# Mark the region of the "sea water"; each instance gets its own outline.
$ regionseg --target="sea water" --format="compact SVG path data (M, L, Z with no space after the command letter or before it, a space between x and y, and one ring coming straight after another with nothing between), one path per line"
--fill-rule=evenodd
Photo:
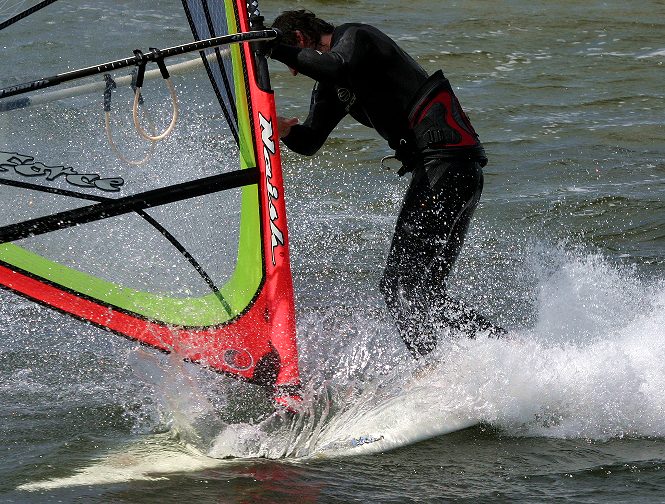
M296 3L335 23L366 21L389 33L430 72L442 67L481 136L489 156L483 196L450 283L450 291L510 331L503 340L443 338L436 352L418 364L410 360L390 321L377 287L408 178L380 168L379 158L390 153L381 138L352 120L343 121L317 156L306 159L285 151L283 157L306 409L298 418L267 418L265 397L253 388L235 390L226 379L134 345L5 292L0 292L0 500L7 502L178 502L431 502L464 501L660 502L665 491L665 345L665 131L664 127L665 7L662 2L530 2L522 1L313 1ZM136 47L176 45L189 39L177 2L69 2L63 0L0 34L3 68L15 71L10 83L42 77L42 68L66 70L127 55ZM354 430L361 420L399 396L406 398L389 412L402 435L441 431L452 416L478 421L478 426L380 454L337 458L326 457L326 443L347 431L350 438L381 434ZM312 82L275 63L270 66L280 114L305 118ZM261 5L268 20L292 5L264 0ZM25 60L23 47L38 44L40 59Z

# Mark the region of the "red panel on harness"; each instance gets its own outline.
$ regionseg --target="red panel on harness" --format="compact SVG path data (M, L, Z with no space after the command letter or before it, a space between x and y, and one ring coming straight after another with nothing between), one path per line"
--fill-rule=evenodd
M419 148L444 148L448 147L463 148L472 148L480 145L478 136L456 97L448 80L444 77L442 72L438 71L430 77L423 87L421 97L413 108L409 116L410 126L413 130Z

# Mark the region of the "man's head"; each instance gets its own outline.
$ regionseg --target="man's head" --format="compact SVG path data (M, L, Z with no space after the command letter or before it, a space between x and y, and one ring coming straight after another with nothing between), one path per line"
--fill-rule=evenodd
M332 34L334 30L334 26L327 22L319 18L312 12L305 10L294 10L284 12L277 17L272 24L272 28L278 29L282 34L282 38L281 42L288 45L318 49L321 43L322 36Z

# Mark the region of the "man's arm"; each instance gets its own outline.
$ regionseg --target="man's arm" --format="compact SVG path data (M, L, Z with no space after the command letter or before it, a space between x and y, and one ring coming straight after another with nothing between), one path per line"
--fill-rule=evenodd
M319 82L336 83L342 84L345 76L344 72L345 62L343 55L335 51L322 53L314 49L283 45L279 44L272 50L271 57L298 71L298 72Z
M291 124L289 132L282 139L285 145L292 151L305 155L313 155L318 151L334 128L347 113L342 103L337 97L334 87L317 83L312 93L312 98L308 116L304 124Z
M348 87L348 73L356 48L361 47L364 51L369 42L365 36L361 26L348 26L335 42L330 51L322 52L314 49L278 44L272 50L271 57L285 64L289 67L317 81L317 82L335 84Z

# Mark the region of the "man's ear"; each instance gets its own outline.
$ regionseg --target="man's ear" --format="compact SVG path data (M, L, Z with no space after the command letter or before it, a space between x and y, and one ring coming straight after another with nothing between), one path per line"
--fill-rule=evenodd
M306 38L304 34L299 30L295 30L295 34L297 45L303 49L306 45Z

